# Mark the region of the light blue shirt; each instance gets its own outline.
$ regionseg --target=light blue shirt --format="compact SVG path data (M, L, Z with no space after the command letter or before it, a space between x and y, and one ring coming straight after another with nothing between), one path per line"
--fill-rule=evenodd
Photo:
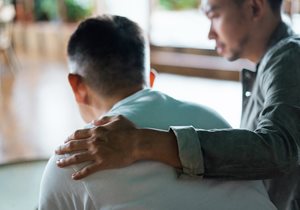
M83 164L63 169L59 169L55 164L56 160L61 157L55 156L50 159L44 174L41 185L40 204L40 210L93 209L143 209L164 210L201 209L208 210L212 209L233 210L271 210L275 209L269 199L261 181L240 181L242 182L208 180L204 179L178 179L176 171L173 168L158 162L146 161L142 161L125 168L102 171L91 175L81 181L75 181L71 180L71 174L83 167ZM227 122L219 115L214 111L203 106L189 103L184 103L168 96L160 92L148 89L144 89L134 94L115 104L107 115L123 115L132 121L138 126L161 129L167 129L172 125L178 126L187 125L197 127L217 129L229 126Z

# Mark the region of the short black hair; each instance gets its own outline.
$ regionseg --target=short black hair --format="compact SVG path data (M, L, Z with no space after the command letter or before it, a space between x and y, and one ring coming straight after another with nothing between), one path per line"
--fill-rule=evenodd
M268 2L273 12L277 13L280 12L282 3L284 1L280 0L268 0ZM235 0L236 3L240 4L244 2L246 0Z
M273 11L274 12L280 12L282 3L282 0L268 0L269 4L270 4L271 8Z
M67 50L69 59L77 65L80 70L83 77L91 87L105 95L110 95L114 94L119 90L145 84L145 39L141 28L134 22L124 17L113 15L103 15L93 18L89 18L82 22L71 36L68 45Z

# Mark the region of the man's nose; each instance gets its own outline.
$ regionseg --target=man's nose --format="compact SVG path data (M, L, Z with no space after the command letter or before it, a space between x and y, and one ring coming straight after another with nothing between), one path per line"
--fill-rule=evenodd
M217 36L213 26L213 22L212 24L211 22L209 31L208 35L208 39L212 40L216 39Z

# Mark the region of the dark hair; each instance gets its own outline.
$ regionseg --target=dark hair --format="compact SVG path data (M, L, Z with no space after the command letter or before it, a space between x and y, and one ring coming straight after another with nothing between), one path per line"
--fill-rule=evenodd
M76 31L72 34L68 44L68 53L69 59L77 64L80 73L90 86L103 94L108 95L114 94L119 90L132 87L137 85L141 85L145 84L145 40L141 29L137 24L124 17L116 16L103 15L95 18L90 18L80 23Z
M282 0L268 0L269 3L274 13L275 12L280 12L281 7L282 3Z
M280 12L281 7L282 3L282 0L268 0L268 2L273 12L278 13L276 12ZM246 0L235 0L236 3L240 4L244 2Z

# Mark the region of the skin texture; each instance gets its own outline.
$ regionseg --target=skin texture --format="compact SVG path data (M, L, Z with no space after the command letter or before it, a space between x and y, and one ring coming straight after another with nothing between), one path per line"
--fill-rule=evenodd
M70 136L66 142L66 144L60 147L60 151L64 150L66 152L76 151L80 151L80 152L68 158L59 161L58 164L61 165L65 165L87 161L93 159L93 163L76 173L71 176L75 179L83 178L85 174L90 174L99 170L107 169L112 168L109 162L120 163L116 167L123 167L129 165L132 161L133 157L129 157L123 152L122 148L126 146L126 141L122 141L118 136L114 136L114 133L110 133L110 130L115 129L121 128L118 132L123 133L127 132L127 129L134 129L135 127L131 122L125 119L121 121L115 122L123 117L122 116L118 116L111 119L104 118L100 121L96 122L99 124L103 123L107 123L106 126L105 127L99 126L92 129L87 129L79 130ZM129 153L133 154L132 147L127 147ZM108 120L111 120L111 122L107 124ZM113 151L115 155L110 151Z
M138 160L156 160L170 165L177 168L182 167L179 157L176 138L172 132L136 128L133 124L123 117L119 117L105 118L95 122L96 128L77 131L69 137L67 143L59 147L56 151L57 154L62 154L79 151L84 155L75 154L68 158L63 159L57 162L58 167L64 167L86 161L92 161L92 164L84 168L72 177L75 179L81 179L97 171L106 169L123 167L133 163ZM216 41L216 49L219 54L230 60L235 60L239 58L245 58L257 63L265 53L269 38L280 21L280 15L273 12L267 0L245 0L243 4L239 5L235 4L233 0L204 0L203 8L207 16L211 22L211 25L208 37Z
M178 168L182 167L179 161L176 140L174 135L165 131L145 129L139 129L135 127L135 125L124 117L120 115L121 116L105 117L93 123L97 126L92 129L86 129L78 130L74 133L66 140L65 144L60 146L56 151L57 154L63 154L77 151L77 153L67 158L61 159L57 162L58 167L63 167L87 161L92 161L92 163L71 176L75 180L81 179L97 171L107 169L124 167L129 165L140 159L144 159L160 161ZM142 138L144 139L141 145L138 140ZM166 151L165 147L169 148ZM169 157L176 157L170 159Z
M215 40L216 44L216 51L222 56L231 61L241 58L248 59L255 63L257 63L265 52L268 39L280 20L280 16L274 13L266 0L246 0L241 4L237 4L232 0L205 0L203 3L203 9L207 16L211 22L211 27L208 36L209 39Z
M209 39L216 40L216 50L219 54L223 56L229 60L235 60L243 56L243 50L248 43L250 38L250 34L248 32L249 24L247 24L247 15L243 13L243 10L238 10L238 5L231 1L226 0L227 4L221 4L218 2L213 2L205 7L204 10L207 16L211 21L211 25L210 30L208 35ZM235 18L238 16L239 18Z

